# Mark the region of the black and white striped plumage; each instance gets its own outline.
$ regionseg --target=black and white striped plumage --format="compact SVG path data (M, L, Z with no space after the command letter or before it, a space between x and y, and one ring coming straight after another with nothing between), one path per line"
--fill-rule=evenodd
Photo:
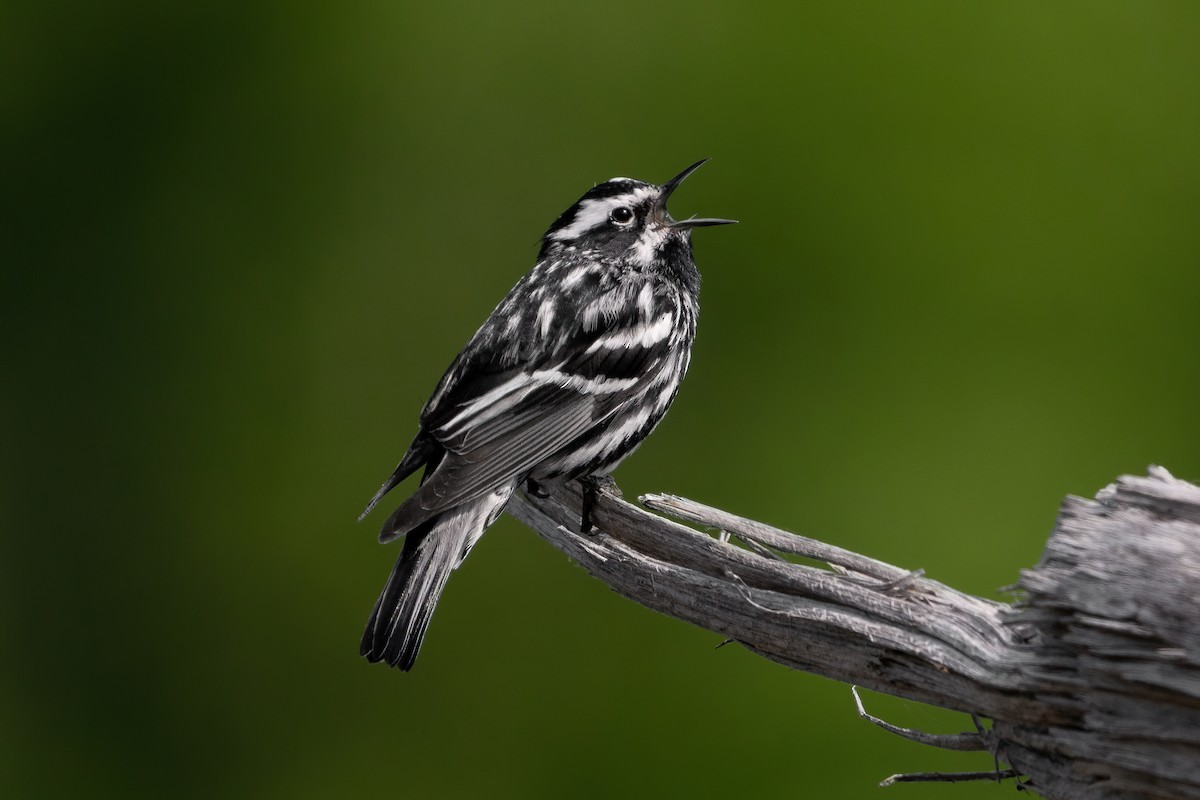
M692 228L729 222L715 219L672 220L665 207L670 194L702 161L660 186L618 177L594 187L557 219L543 238L538 261L492 313L447 370L421 414L419 432L398 467L367 506L364 517L385 494L420 467L425 467L420 487L390 515L379 535L381 543L405 536L404 548L367 624L360 650L370 661L383 661L406 670L412 667L434 608L448 577L501 512L513 491L523 483L551 489L570 479L606 476L649 434L665 414L688 367L696 326L700 277L693 261L690 234Z

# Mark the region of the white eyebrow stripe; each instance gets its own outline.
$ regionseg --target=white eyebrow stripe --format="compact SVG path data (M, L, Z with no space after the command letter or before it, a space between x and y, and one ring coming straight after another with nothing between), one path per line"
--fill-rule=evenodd
M656 190L652 187L643 187L615 196L584 201L580 206L571 224L553 233L550 238L559 241L573 240L590 230L605 222L613 209L622 206L635 206L652 196Z

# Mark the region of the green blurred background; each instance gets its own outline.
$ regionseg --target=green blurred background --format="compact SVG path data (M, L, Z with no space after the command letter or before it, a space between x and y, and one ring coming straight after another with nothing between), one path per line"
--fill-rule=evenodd
M618 598L510 518L500 522L450 584L415 672L405 675L357 659L359 631L396 554L353 518L408 445L420 407L451 357L534 258L539 233L591 184L619 174L660 182L700 156L714 158L673 200L675 213L738 217L741 226L696 234L705 308L691 374L668 421L616 475L628 495L669 490L859 550L990 597L1037 561L1063 494L1091 494L1118 475L1161 463L1183 477L1200 478L1200 227L1200 5L1192 2L626 3L7 3L0 9L5 343L0 781L21 797L444 797L879 796L874 783L896 770L988 769L987 757L941 753L899 741L857 719L846 686L790 671ZM946 732L970 726L967 718L875 696L870 706L896 722ZM991 797L1011 787L894 787L888 797Z

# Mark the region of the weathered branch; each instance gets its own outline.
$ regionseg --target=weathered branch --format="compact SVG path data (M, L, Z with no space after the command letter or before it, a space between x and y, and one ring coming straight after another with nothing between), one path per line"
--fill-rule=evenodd
M1092 501L1068 496L1040 563L1020 576L1024 599L1013 606L965 594L914 572L680 498L654 495L641 498L648 508L724 533L717 539L608 495L601 498L594 516L598 531L589 537L578 534L580 496L574 483L547 498L515 496L511 512L623 596L656 610L707 628L779 663L874 690L992 719L992 727L955 741L963 746L975 741L1013 769L1008 775L1028 778L1024 786L1050 798L1152 798L1200 800L1200 489L1153 467L1149 477L1123 477ZM776 555L781 552L823 562L829 569L793 563ZM728 542L729 534L747 544L748 550Z

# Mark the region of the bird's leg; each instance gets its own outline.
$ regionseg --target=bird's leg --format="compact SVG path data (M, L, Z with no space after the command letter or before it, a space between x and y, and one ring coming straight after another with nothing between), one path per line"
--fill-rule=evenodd
M527 478L525 482L527 492L530 494L542 499L550 497L550 491L541 484L531 478Z
M623 496L613 477L606 475L604 476L586 476L580 479L583 490L580 531L584 534L591 534L593 530L592 519L592 514L600 494L606 492L618 498Z

